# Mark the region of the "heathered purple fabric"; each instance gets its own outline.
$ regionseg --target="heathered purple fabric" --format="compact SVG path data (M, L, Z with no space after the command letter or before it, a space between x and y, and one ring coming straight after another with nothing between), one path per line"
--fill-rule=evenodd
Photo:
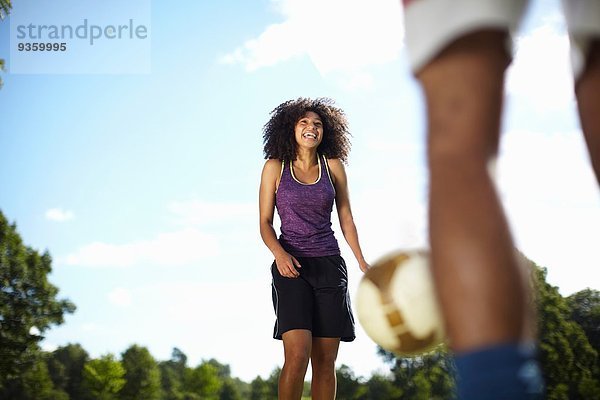
M293 178L289 161L285 164L276 195L276 207L281 220L281 234L279 238L280 243L285 250L293 256L302 257L320 257L340 254L340 250L331 225L331 216L335 195L335 190L330 180L324 158L319 155L321 164L320 176L317 182L313 184L302 184Z

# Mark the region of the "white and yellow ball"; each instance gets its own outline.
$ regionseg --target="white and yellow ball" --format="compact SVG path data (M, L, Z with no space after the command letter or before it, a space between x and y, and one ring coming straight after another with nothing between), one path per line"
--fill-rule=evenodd
M424 251L411 251L407 252L397 251L376 262L371 269L367 271L359 283L356 299L356 309L359 322L371 339L383 348L401 356L416 355L431 350L445 340L444 328L433 284L428 253Z

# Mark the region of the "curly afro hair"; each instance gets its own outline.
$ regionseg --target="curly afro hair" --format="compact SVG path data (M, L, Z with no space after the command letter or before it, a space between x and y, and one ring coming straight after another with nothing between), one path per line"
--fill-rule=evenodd
M304 98L299 98L295 100L289 100L279 105L270 114L272 118L263 126L263 151L266 159L278 159L288 162L296 159L296 142L294 134L295 125L307 112L312 111L319 115L323 123L323 139L317 149L318 152L328 158L338 158L346 164L351 145L349 140L350 134L345 113L339 108L334 106L334 101L328 98L318 98L314 99Z

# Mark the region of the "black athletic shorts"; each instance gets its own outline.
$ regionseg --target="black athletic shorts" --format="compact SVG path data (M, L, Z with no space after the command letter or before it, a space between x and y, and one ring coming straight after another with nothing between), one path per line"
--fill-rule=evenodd
M288 278L281 276L274 261L271 267L272 279L272 296L276 317L273 338L282 340L282 334L293 329L306 329L311 331L313 337L322 337L339 338L343 341L353 341L355 337L354 319L352 314L348 288L348 278L346 264L340 255L320 257L296 257L302 267L298 269L300 276L296 278Z

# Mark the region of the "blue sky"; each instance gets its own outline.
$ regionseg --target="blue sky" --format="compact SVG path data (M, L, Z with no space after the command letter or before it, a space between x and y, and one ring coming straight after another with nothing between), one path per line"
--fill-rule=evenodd
M73 63L58 64L66 70L34 74L11 71L11 23L19 12L42 3L16 0L12 17L0 23L0 55L9 62L0 96L0 210L16 224L26 243L40 250L48 249L54 258L52 281L79 309L61 326L49 331L43 345L47 349L77 341L93 355L122 352L132 343L148 346L157 359L167 359L175 345L186 352L192 365L210 357L231 365L233 374L248 381L282 364L282 343L271 339L274 317L271 304L269 267L272 257L259 237L257 193L263 160L261 130L271 110L285 100L298 97L331 96L347 113L354 138L348 171L353 209L365 255L371 262L394 248L426 245L426 177L423 154L424 114L420 92L409 72L402 40L402 10L397 1L300 0L139 2L149 27L149 69L139 58L129 62L140 67L126 73L73 71ZM599 288L597 242L600 233L600 196L587 160L573 100L567 50L568 43L557 1L536 1L517 37L517 55L509 72L501 154L497 166L498 185L520 250L548 270L548 280L566 295L587 287ZM360 326L356 343L342 345L339 360L363 376L385 367ZM68 21L97 20L112 16L116 22L126 21L139 10L110 9L112 2L87 1L78 13L71 9ZM115 64L132 44L128 43L113 54L110 46L94 48L92 59ZM353 295L361 273L347 246L341 248L349 266ZM45 18L62 22L64 10L57 6ZM76 65L84 65L89 59L81 56Z

